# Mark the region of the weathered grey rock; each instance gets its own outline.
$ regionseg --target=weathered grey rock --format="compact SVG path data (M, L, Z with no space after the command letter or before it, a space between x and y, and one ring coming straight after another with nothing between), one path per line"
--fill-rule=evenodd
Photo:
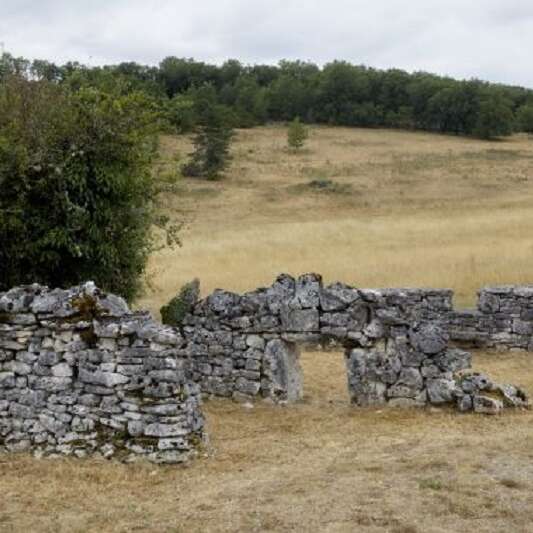
M472 361L472 357L470 353L462 350L454 349L447 349L447 350L439 354L433 358L433 362L444 372L452 372L454 373L471 368Z
M528 397L526 393L521 389L512 385L508 384L501 385L496 385L496 389L500 394L502 396L502 400L505 407L509 407L530 408L530 402Z
M67 363L61 363L51 367L51 371L53 376L58 377L72 377L73 375L73 370L72 366Z
M475 395L473 398L473 406L474 412L479 414L494 415L500 414L503 409L503 402L499 400L487 396L479 395Z
M319 312L315 309L306 309L302 310L298 309L293 309L285 305L281 310L281 324L284 331L289 332L312 332L319 331Z
M144 435L149 436L161 438L168 437L174 437L183 436L187 435L188 431L180 424L164 424L156 423L154 424L148 424L144 429Z
M299 354L296 346L278 339L274 339L267 343L265 351L265 363L264 374L269 378L270 384L269 396L275 399L280 399L290 401L295 401L301 399L303 393L301 369L299 363Z
M314 309L318 308L321 290L322 288L322 279L320 275L314 274L308 274L301 276L296 280L295 287L295 293L294 297L291 301L291 306L302 309Z
M472 373L463 376L460 380L460 386L463 392L470 394L475 394L479 392L487 391L491 391L495 389L495 385L490 379L489 377L484 374L480 373Z
M478 307L481 312L486 313L494 313L499 311L499 307L500 303L498 296L490 293L486 291L480 291L479 296Z
M419 395L421 390L424 385L424 380L419 372L416 368L408 367L402 370L397 382L389 389L388 394L389 398L414 398Z
M350 286L340 283L335 283L321 289L319 297L321 309L326 312L340 311L344 310L359 300L360 298L358 291Z
M467 394L462 394L464 395L459 395L457 398L457 407L460 412L465 412L472 411L473 409L473 398L472 396Z
M453 402L456 398L456 392L457 386L455 380L439 379L429 379L427 382L427 390L430 403L435 405L439 405Z
M448 344L449 337L444 328L436 324L430 323L424 323L410 331L410 338L414 348L422 352L427 355L435 355L445 350Z
M263 350L265 346L265 342L264 338L258 335L249 335L246 339L246 346L250 347L257 350Z

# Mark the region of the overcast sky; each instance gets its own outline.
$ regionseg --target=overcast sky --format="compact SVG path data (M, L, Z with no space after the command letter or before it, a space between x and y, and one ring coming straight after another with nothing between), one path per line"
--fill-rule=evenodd
M394 67L434 72L462 78L478 78L533 87L533 0L185 0L0 0L0 40L11 54L57 61L77 60L91 65L132 60L155 65L168 54L219 63L229 58L236 58L245 63L276 63L281 59L302 59L322 64L336 58L382 68Z

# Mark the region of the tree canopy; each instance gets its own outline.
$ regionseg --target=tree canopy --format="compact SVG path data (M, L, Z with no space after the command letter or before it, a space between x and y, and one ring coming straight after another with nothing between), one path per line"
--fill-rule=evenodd
M65 85L51 82L47 79L29 80L19 75L10 75L3 78L0 90L0 291L19 284L39 282L55 287L69 286L90 278L105 289L117 292L130 299L137 294L148 254L152 247L151 228L156 219L152 206L155 190L151 175L151 162L155 147L153 135L155 121L151 101L143 92L132 92L126 95L109 94L92 87L84 87L74 92Z
M83 87L92 87L107 92L111 90L126 94L139 91L148 94L159 102L162 113L178 131L190 131L200 119L192 114L192 100L202 86L209 85L215 92L218 103L230 108L233 127L248 127L271 121L291 121L298 117L303 121L345 126L402 128L469 136L495 137L506 134L514 128L523 129L525 118L522 108L533 105L533 91L525 88L489 83L478 80L458 80L422 72L409 73L398 69L380 70L336 60L321 67L311 63L299 61L282 61L277 65L244 65L233 58L218 66L188 58L167 57L157 66L145 66L133 62L97 67L88 67L75 63L59 65L44 61L30 61L5 54L0 62L0 81L6 73L23 72L34 79L43 79L78 90ZM488 117L489 101L497 101L498 119Z

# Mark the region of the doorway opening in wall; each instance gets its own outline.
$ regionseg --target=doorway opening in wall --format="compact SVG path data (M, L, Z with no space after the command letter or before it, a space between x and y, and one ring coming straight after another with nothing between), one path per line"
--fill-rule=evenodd
M333 349L323 350L317 347L311 348L300 347L300 362L303 379L303 401L312 404L323 404L348 405L350 401L347 382L347 373L343 348L339 346Z

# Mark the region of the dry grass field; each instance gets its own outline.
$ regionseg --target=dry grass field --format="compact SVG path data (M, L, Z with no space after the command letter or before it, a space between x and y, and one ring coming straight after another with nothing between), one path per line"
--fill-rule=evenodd
M211 442L204 455L187 467L159 467L143 464L129 466L94 460L36 460L26 456L0 456L0 531L62 532L235 532L270 531L430 533L468 531L533 533L533 412L515 412L496 417L461 415L446 410L414 411L350 408L341 353L303 353L305 400L288 408L259 403L252 408L220 400L205 404ZM533 281L533 141L521 136L495 143L415 133L316 127L305 150L298 154L287 153L284 128L267 127L238 132L232 168L223 182L176 181L176 193L165 196L165 209L186 221L182 248L155 253L150 264L150 288L138 305L156 311L189 279L200 277L204 294L217 287L242 291L270 283L279 272L319 271L329 280L341 280L359 286L446 286L456 289L459 304L472 304L476 289L485 283L520 283ZM518 383L533 393L533 355L477 353L474 364L500 380ZM158 172L172 182L177 162L191 149L188 139L164 137ZM325 189L309 184L314 180L332 180Z
M361 287L406 286L449 287L455 289L458 304L472 304L477 290L483 284L528 282L533 278L533 209L533 140L521 135L503 142L486 142L455 137L393 131L313 127L309 142L299 155L286 151L286 129L278 126L239 131L234 148L234 162L225 181L178 180L175 193L164 198L168 210L186 222L182 248L161 251L153 256L149 271L152 288L138 304L155 312L188 280L199 276L205 295L216 287L241 291L269 284L278 273L320 272L328 280L341 280ZM177 160L184 160L191 147L187 138L163 138L160 174L173 176ZM333 184L324 190L310 185L313 180L330 180Z

